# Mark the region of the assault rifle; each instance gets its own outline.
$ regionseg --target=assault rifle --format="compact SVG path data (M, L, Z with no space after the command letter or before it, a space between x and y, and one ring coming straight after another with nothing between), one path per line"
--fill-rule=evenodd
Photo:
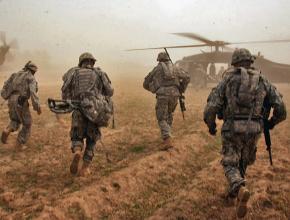
M269 154L269 159L271 167L273 164L272 158L271 143L271 138L270 133L269 124L268 120L264 118L263 120L264 124L264 134L265 142L267 147L266 150L267 150Z
M80 101L74 100L57 100L49 98L48 99L48 106L51 111L57 114L65 114L70 113L74 110L81 110L80 105Z
M185 96L180 92L181 95L179 97L179 103L183 118L183 120L185 120L185 116L184 112L186 111L185 102ZM167 48L164 48L165 51L171 63L173 64L173 63L167 50Z

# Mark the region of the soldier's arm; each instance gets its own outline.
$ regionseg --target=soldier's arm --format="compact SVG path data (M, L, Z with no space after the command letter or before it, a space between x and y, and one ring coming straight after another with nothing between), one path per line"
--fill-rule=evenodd
M215 121L217 115L222 112L225 100L225 90L228 77L225 77L211 92L209 96L208 95L207 103L204 110L204 121L207 125L210 128L214 127L215 129L216 125Z
M263 77L263 81L267 92L266 99L268 100L266 100L270 107L273 108L273 114L269 121L270 125L271 129L272 128L279 123L286 119L287 113L286 109L285 104L282 99L282 96L278 91L275 86L270 83L269 81L264 78Z
M66 72L63 76L62 78L63 80L63 84L61 89L62 93L62 99L65 100L70 100L72 99L71 88L70 90L71 82L73 77L74 71L75 73L76 68L72 68Z
M33 109L39 113L40 115L41 111L39 98L37 94L38 90L38 86L37 82L34 77L30 79L29 86L30 93Z
M103 84L104 91L103 91L105 96L107 96L112 97L114 93L114 90L111 84L111 81L106 73L102 71L101 74L101 76Z
M190 81L190 78L189 73L180 68L179 67L178 74L179 74L178 77L180 82L181 88L180 87L181 91L180 92L184 93Z

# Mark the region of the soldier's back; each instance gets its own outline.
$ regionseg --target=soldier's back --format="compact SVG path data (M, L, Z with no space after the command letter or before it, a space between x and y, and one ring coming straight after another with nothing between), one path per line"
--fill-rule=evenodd
M22 71L17 72L14 77L11 84L13 92L25 97L28 98L30 97L29 88L29 83L33 80L35 80L34 76L28 71L20 70Z

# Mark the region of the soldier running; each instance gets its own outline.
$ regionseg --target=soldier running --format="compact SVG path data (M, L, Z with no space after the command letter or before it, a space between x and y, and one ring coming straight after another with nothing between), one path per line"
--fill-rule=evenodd
M27 143L31 132L32 118L30 113L28 100L31 99L32 104L33 108L40 116L41 110L38 96L37 95L38 89L37 82L34 76L37 71L37 67L33 62L29 61L22 70L16 73L12 74L9 78L5 83L1 92L1 97L8 101L10 122L6 129L2 133L1 139L2 143L6 144L9 134L18 130L21 124L23 126L18 134L15 146L16 149L21 149L23 145Z
M189 74L179 68L178 68L171 63L168 54L164 52L158 53L157 61L159 61L158 65L146 76L143 85L144 88L149 91L156 95L157 100L156 107L156 114L158 122L161 132L161 136L163 140L163 143L159 150L167 150L173 147L171 140L171 129L173 121L173 114L177 106L178 100L182 93L184 93L190 80Z
M73 111L72 118L72 122L70 135L72 144L71 148L74 155L70 168L70 172L73 174L77 174L82 151L84 151L83 156L83 162L82 167L79 173L82 176L86 176L90 174L90 170L89 168L94 155L94 152L97 140L100 140L101 136L100 127L106 125L109 117L106 117L108 110L112 109L112 104L108 105L107 103L111 103L110 98L113 94L113 89L111 85L111 82L106 73L99 68L94 66L96 59L89 53L83 53L79 58L79 62L78 67L71 68L63 77L62 98L65 100L70 100L79 101L81 104L81 109ZM84 148L84 139L86 141L86 145ZM100 121L98 116L103 116Z
M240 219L245 216L247 212L247 203L251 194L246 187L246 182L245 177L247 166L253 164L256 158L257 142L261 135L264 126L263 119L266 119L269 129L273 129L277 124L286 119L286 111L285 106L282 100L282 96L272 84L257 70L251 66L255 59L247 49L236 49L233 54L232 59L233 68L229 68L224 75L224 77L218 85L213 89L208 98L204 113L204 120L208 127L211 135L216 135L216 125L215 120L217 116L224 121L221 132L222 136L222 164L229 186L227 194L227 198L237 199L237 215ZM273 108L273 116L268 120L270 109Z

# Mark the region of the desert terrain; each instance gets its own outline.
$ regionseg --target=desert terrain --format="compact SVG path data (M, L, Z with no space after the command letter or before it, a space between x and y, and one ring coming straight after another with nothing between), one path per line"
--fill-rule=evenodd
M178 220L201 219L236 219L234 207L226 203L223 197L226 187L226 181L220 163L221 138L219 133L214 137L209 135L202 119L203 109L210 89L196 91L190 87L186 93L187 109L184 122L178 106L176 110L173 131L175 147L167 152L158 151L158 146L161 142L155 115L155 96L142 89L142 79L134 81L114 80L115 93L114 98L116 128L102 128L102 142L98 142L92 166L92 175L87 178L73 177L68 171L72 156L69 137L70 115L61 116L61 121L46 107L46 98L51 97L59 98L60 85L40 85L40 98L43 105L41 117L34 113L31 138L22 151L15 151L13 145L16 139L16 134L11 135L6 145L0 144L0 219L43 219L47 220L78 219L95 219L99 220L112 219L136 220L143 219L157 220L170 219ZM247 185L251 192L249 212L245 219L290 219L290 118L271 131L274 165L270 166L263 135L259 143L256 163L247 170ZM7 105L2 105L0 112L0 127L1 131L8 123ZM290 85L278 85L288 108L290 104Z

